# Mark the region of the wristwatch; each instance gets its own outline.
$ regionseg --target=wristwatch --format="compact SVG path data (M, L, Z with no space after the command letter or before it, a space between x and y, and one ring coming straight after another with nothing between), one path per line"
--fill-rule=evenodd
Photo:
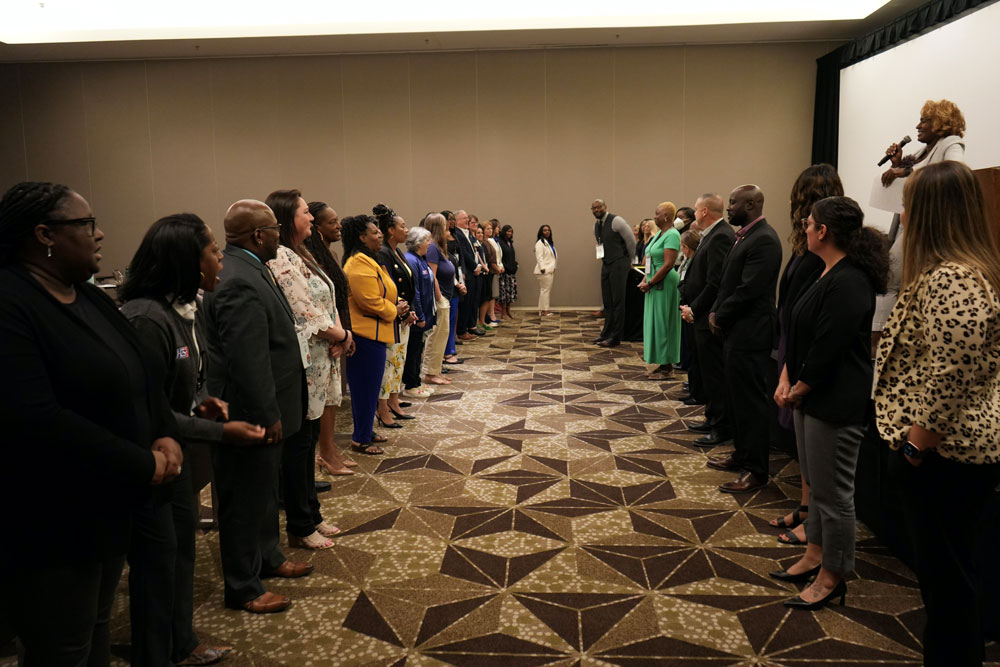
M922 450L916 447L913 443L905 439L901 445L902 452L907 456L918 460L923 458L926 454L928 450Z

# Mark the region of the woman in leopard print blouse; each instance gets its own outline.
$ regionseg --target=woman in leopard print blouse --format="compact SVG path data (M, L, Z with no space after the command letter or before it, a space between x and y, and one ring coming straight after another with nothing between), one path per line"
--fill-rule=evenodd
M986 216L981 189L971 170L959 162L947 161L921 168L905 185L902 220L905 232L900 296L886 324L876 363L875 407L879 432L895 451L888 464L900 490L901 510L915 547L917 573L927 614L923 644L926 665L978 665L984 660L981 578L976 563L988 527L984 519L997 497L996 488L1000 480L1000 256L1000 246Z

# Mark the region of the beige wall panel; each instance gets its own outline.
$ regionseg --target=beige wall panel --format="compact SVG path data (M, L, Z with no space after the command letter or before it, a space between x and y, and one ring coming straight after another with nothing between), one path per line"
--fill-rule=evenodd
M89 63L83 67L84 107L87 119L87 137L92 189L91 204L106 236L104 243L102 274L108 274L113 269L124 269L154 217L152 172L145 63L141 62Z
M340 59L335 57L311 57L307 58L286 58L275 61L281 123L273 129L279 137L278 151L280 179L270 191L281 188L296 188L302 191L307 201L324 201L336 207L345 197L345 179L343 125L343 104Z
M479 162L476 140L477 120L477 90L476 53L449 53L410 56L410 114L412 133L412 159L413 201L409 214L398 211L415 225L427 211L463 208L482 217L476 166Z
M219 203L213 128L212 79L211 66L208 61L155 61L147 63L151 155L154 188L155 218L178 212L190 212L198 214L212 227L221 245L223 236L222 222L224 210Z
M605 198L613 209L617 202L614 186L614 81L613 54L611 48L546 52L546 99L548 198L542 210L552 228L559 252L559 265L553 287L552 303L555 307L572 304L594 304L600 301L599 264L594 257L593 228L589 207L595 197ZM528 290L537 295L537 285Z
M684 93L684 55L681 48L641 48L615 50L615 174L615 211L624 216L632 226L645 217L652 217L655 207L662 201L669 200L682 207L686 202L683 183L685 146L683 97Z
M345 205L337 209L341 216L371 213L371 209L379 200L390 204L404 215L413 210L412 145L409 109L409 62L407 56L380 56L352 56L343 58L344 110L344 154L346 166L346 182Z
M28 180L60 182L68 185L88 199L92 196L87 151L87 120L83 102L82 66L78 64L21 65L21 90L27 170Z
M24 130L22 116L18 65L0 65L0 90L8 91L8 94L0 96L0 193L4 192L15 183L27 180L27 168L24 141Z
M533 246L538 226L544 223L548 197L545 140L545 53L540 51L480 53L478 57L478 159L475 166L478 186L478 208L486 219L497 218L504 224L511 224L515 230L515 248L520 266L518 274L523 293L532 280ZM522 305L526 303L527 293L518 300Z
M284 121L283 110L284 92L275 59L241 59L212 61L212 98L214 118L214 138L218 192L216 210L221 216L234 201L245 198L264 200L271 191L284 186L280 166L280 135L277 129Z

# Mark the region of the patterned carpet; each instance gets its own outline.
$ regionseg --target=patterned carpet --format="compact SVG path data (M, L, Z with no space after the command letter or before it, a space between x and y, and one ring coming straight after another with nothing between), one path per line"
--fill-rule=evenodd
M600 321L585 313L565 313L542 319L530 314L458 349L467 362L450 375L454 383L411 409L419 418L400 430L381 430L391 438L385 457L357 456L359 475L333 478L334 490L321 496L325 517L345 529L333 548L322 552L286 550L288 557L312 560L316 573L299 580L269 580L270 590L291 596L295 605L285 614L258 616L223 608L216 532L200 535L196 627L203 641L235 645L227 665L504 665L694 665L918 664L922 610L913 576L860 526L857 571L850 579L846 606L815 612L787 611L780 603L798 590L768 578L767 572L794 562L801 550L778 545L767 520L794 507L799 494L797 465L784 455L772 454L773 483L760 492L739 497L717 493L716 486L733 475L705 468L707 452L693 447L684 423L702 412L673 400L683 378L661 383L645 380L640 344L628 343L609 351L592 346ZM127 651L127 586L122 582L114 624L115 653ZM337 430L349 433L350 409L342 409Z

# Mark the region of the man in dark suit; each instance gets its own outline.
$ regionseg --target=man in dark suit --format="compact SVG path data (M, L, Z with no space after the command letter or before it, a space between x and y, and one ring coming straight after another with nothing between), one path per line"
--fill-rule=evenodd
M624 336L625 322L625 299L628 275L635 253L635 237L627 222L620 216L608 212L607 206L603 200L595 199L590 208L595 219L594 232L597 245L598 258L602 260L601 280L602 298L605 317L605 323L600 337L593 342L603 347L611 348L619 345Z
M228 402L230 418L265 426L265 442L261 445L218 444L213 447L213 464L219 503L218 514L226 606L256 613L282 612L292 604L289 598L264 591L262 576L297 577L311 573L312 564L287 561L279 549L278 478L282 439L295 433L301 426L304 409L304 373L301 353L290 307L265 263L276 256L280 229L270 208L260 201L240 200L231 206L224 221L227 241L219 286L205 296L209 357L208 392Z
M469 217L465 210L458 210L455 214L456 229L454 234L459 250L460 259L465 278L467 291L465 295L461 297L459 304L459 312L457 320L457 339L466 340L474 339L478 314L480 293L479 285L478 262L469 233Z
M730 196L728 214L730 224L739 228L734 244L725 261L717 295L709 316L709 326L713 334L722 335L725 385L727 390L727 411L733 431L735 452L711 458L708 464L712 468L740 472L736 479L718 486L721 492L742 493L754 491L766 485L768 478L768 399L766 381L769 356L774 344L776 319L775 292L782 256L781 245L776 233L763 216L764 195L756 185L744 185L735 189Z
M698 248L680 286L682 318L693 325L700 378L690 383L691 387L701 386L707 397L704 422L691 426L691 430L705 434L694 441L696 445L710 447L727 442L731 437L731 429L726 410L726 388L724 382L723 346L721 337L711 334L708 319L717 295L725 261L735 241L735 234L724 218L724 205L721 196L708 192L697 199L695 207L695 225L702 235Z

